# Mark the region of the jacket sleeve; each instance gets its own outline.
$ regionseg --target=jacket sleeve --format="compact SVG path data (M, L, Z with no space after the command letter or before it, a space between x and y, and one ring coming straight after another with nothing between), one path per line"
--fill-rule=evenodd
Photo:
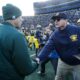
M21 34L19 34L15 36L13 50L13 58L12 56L14 66L19 73L20 74L25 76L31 74L37 67L38 66L37 63L33 62L30 58L29 54L28 53L27 43L25 37Z
M55 41L54 40L54 34L53 32L46 44L41 51L38 56L38 57L40 60L41 61L47 60L46 59L50 53L54 50Z

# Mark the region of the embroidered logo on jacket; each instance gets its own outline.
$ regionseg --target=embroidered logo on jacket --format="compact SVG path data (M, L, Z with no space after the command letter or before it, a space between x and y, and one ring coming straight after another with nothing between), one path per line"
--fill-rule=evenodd
M77 35L71 35L70 38L72 42L73 40L73 42L78 40Z

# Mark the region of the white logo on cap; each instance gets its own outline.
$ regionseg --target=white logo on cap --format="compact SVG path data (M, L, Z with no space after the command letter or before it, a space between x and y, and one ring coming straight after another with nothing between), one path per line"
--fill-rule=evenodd
M12 19L15 19L17 17L13 16L12 15Z

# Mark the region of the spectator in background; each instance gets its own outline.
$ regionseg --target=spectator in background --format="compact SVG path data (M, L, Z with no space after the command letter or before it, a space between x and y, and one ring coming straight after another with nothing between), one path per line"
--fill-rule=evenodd
M29 39L29 46L30 50L32 50L34 45L34 38L35 38L33 33L31 33Z
M16 27L20 27L21 23L22 23L22 19L21 15L22 13L20 9L15 6L11 4L8 4L4 6L3 5L2 9L4 21L5 22L1 24L0 27L0 80L24 80L24 77L30 74L37 68L37 64L36 62L32 62L28 53L28 50L26 40L23 34L18 31L17 31Z
M37 38L35 36L34 40L34 44L36 53L36 58L39 51L39 42Z
M39 42L40 44L41 40L42 34L41 30L37 29L36 32L36 34L35 35Z

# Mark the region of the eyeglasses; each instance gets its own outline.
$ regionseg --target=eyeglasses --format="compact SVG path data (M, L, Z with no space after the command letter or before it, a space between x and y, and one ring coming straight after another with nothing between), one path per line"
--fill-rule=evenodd
M51 23L54 23L56 20L58 22L62 19L58 18L57 19L53 19L52 18Z

